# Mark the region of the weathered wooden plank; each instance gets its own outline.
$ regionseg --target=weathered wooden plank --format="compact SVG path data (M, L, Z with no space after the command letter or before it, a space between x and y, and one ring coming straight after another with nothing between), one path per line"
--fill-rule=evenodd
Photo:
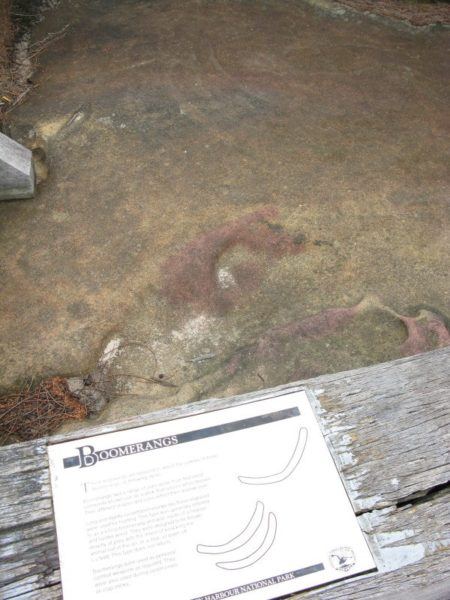
M399 600L444 600L450 597L450 507L447 494L441 494L432 501L399 509L393 507L367 513L359 518L363 529L367 534L371 547L376 549L377 563L381 573L338 583L323 589L305 592L292 596L293 600L303 598L322 600L344 600L391 599L395 591L395 598ZM60 577L57 569L48 580L48 587L25 592L31 586L45 585L46 579L36 577L20 584L21 598L37 600L61 599L61 589L59 583L53 584ZM17 589L11 588L12 595L5 594L4 599L17 597Z
M391 507L366 513L359 517L362 528L366 533L371 547L375 551L377 566L380 572L374 575L360 577L322 589L293 596L298 598L303 597L325 600L369 600L400 598L411 600L423 600L426 591L436 593L429 598L442 600L450 598L450 506L448 493L439 493L430 501L401 508Z
M319 403L318 407L324 431L333 447L355 509L360 511L382 507L423 493L432 487L449 482L450 414L450 359L449 348L399 362L381 364L371 371L357 370L348 375L344 373L334 377L319 378L322 391L314 384Z
M449 432L450 348L354 371L335 374L233 398L208 400L147 415L118 423L0 449L0 492L2 499L0 521L0 597L6 599L18 597L48 599L61 598L56 540L51 504L46 447L48 443L160 421L300 389L306 384L316 393L316 407L323 430L331 446L354 506L368 534L371 545L377 554L377 563L383 572L374 576L360 578L306 594L308 598L387 598L390 590L404 591L414 598L412 590L434 585L442 587L450 577L449 562L449 505L444 492L434 493L422 503L402 508L395 506L409 497L422 494L450 480L450 467L448 463Z

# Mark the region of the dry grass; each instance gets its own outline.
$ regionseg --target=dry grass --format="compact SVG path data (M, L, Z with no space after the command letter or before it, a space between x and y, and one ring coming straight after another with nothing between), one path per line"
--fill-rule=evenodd
M37 58L49 45L64 35L68 26L63 27L60 31L50 33L43 39L31 44L29 34L21 35L21 39L17 41L17 29L14 23L13 15L17 15L20 13L14 13L13 0L0 0L0 122L4 119L6 114L15 106L21 102L34 86L30 78L38 65Z
M31 383L24 386L20 390L0 396L0 444L24 441L44 436L53 432L65 421L69 419L81 420L87 417L87 407L80 403L70 392L65 378L59 377L51 377L35 385Z
M25 59L28 62L25 44L15 57L14 44L16 31L14 25L12 17L12 0L0 0L0 123L4 118L6 113L15 105L23 99L31 87L26 73L24 67L20 62Z
M11 20L11 0L0 0L0 115L8 105L13 96L13 84L11 76L10 61L10 51L13 39L13 28Z
M12 26L10 18L11 12L11 0L0 0L0 62L2 65L7 62L7 50L10 46L12 40L13 34Z

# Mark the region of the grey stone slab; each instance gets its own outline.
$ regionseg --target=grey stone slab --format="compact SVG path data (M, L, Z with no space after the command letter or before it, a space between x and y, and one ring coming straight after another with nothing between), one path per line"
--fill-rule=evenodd
M0 200L15 199L24 199L33 197L35 192L35 176L31 151L2 133L0 133Z

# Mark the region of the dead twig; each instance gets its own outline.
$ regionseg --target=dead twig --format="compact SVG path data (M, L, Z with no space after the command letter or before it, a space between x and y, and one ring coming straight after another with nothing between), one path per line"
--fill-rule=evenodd
M162 378L150 377L145 377L133 374L125 373L117 373L113 375L117 378L120 377L134 378L152 384L158 384L165 387L177 388L178 386L175 384Z
M36 56L50 45L50 44L64 36L67 30L70 26L70 24L67 24L57 32L51 32L45 36L42 40L39 40L29 46L29 57L30 59Z

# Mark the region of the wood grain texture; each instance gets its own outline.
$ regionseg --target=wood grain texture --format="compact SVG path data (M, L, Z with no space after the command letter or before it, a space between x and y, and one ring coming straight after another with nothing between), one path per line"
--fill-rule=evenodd
M424 600L428 593L430 600L443 600L450 598L450 506L447 494L442 493L429 502L401 508L391 507L367 513L359 517L360 524L367 536L378 566L379 572L372 575L360 577L337 584L331 585L323 589L297 595L293 598L311 598L325 600L378 600L391 599Z
M406 359L348 372L334 374L232 398L207 400L146 415L115 424L92 428L61 436L0 448L0 599L17 598L47 600L61 598L60 578L47 458L47 444L156 422L260 399L308 387L315 393L314 403L322 428L342 475L355 510L375 555L379 572L300 594L295 597L348 600L392 598L394 589L396 598L439 600L450 598L450 510L446 485L450 480L449 447L450 347Z

